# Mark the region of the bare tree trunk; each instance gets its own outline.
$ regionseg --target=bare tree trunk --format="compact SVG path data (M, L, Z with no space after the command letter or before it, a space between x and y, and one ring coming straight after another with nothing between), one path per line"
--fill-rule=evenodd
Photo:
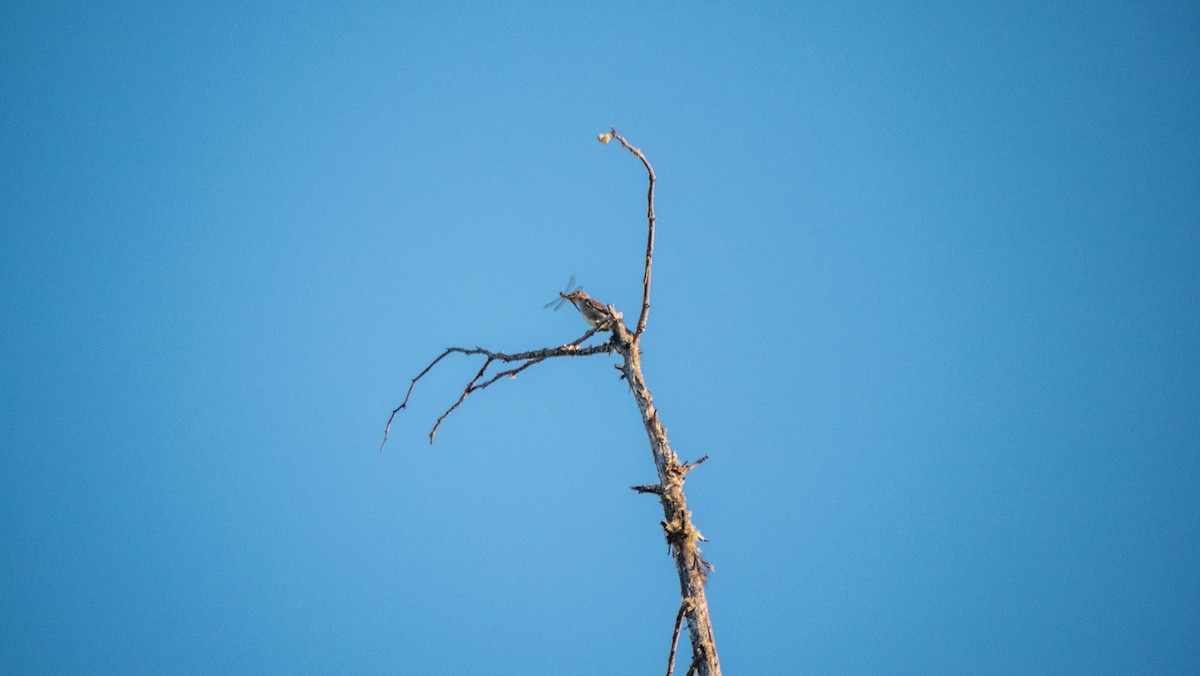
M680 582L683 615L687 620L692 648L692 668L702 676L717 676L721 674L704 588L709 564L701 558L697 542L703 539L699 531L693 526L683 490L685 475L705 459L693 464L682 464L669 445L665 428L661 423L642 373L639 349L626 328L618 321L613 334L613 343L624 360L622 370L630 386L646 428L659 480L659 485L634 487L640 492L653 492L659 496L664 512L663 528L674 558Z

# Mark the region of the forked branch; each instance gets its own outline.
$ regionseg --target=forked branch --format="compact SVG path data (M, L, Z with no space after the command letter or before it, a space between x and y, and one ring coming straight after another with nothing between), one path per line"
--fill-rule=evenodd
M439 416L429 434L429 441L431 445L440 425L456 408L458 408L472 392L483 389L506 376L515 378L517 374L533 365L550 358L572 356L577 357L609 352L614 349L611 340L585 348L578 347L600 329L593 328L576 340L556 348L548 348L511 354L493 351L478 347L472 349L459 347L449 347L416 376L412 380L402 403L392 411L385 426L384 435L380 450L386 445L391 424L398 412L406 408L416 383L444 358L453 353L468 355L486 355L484 364L466 386L455 403ZM505 363L525 362L519 366L496 373L481 382L492 363L497 361Z

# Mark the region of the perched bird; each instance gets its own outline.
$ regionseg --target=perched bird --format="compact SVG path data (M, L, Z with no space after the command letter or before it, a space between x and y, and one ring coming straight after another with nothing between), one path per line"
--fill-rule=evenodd
M594 328L600 328L614 317L612 313L603 305L581 290L576 290L570 293L560 293L561 298L565 299L573 304L579 311L585 320Z

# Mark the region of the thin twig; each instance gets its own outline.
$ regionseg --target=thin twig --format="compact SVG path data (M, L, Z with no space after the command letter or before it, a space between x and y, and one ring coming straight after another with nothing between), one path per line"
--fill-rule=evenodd
M386 424L382 442L379 450L382 452L387 441L391 425L395 417L399 411L406 408L409 399L418 380L428 373L435 365L448 355L457 351L462 351L461 348L456 348L452 347L447 349L435 359L422 371L415 377L411 381L405 397L401 404L392 411Z
M475 389L480 389L487 386L491 381L478 388L476 386L477 381L482 377L492 362L494 358L490 356L485 361L483 365L476 375L468 384L456 402L451 406L438 418L429 435L430 444L432 444L437 430L443 420L454 410L465 401L465 398Z
M648 209L647 213L648 223L648 230L645 267L644 271L642 309L634 333L634 340L637 341L645 330L648 318L651 277L651 269L655 230L654 191L656 177L652 167L642 151L631 145L610 126L610 132L613 138L617 139L624 147L640 159L647 171L649 184L647 195Z
M381 452L387 441L391 425L398 412L406 408L416 383L430 371L439 362L449 354L456 353L467 355L483 355L487 357L483 367L468 384L456 402L439 417L429 435L431 445L438 428L443 420L464 401L471 392L485 388L505 376L514 377L526 368L549 358L567 356L586 356L611 351L611 341L581 349L577 347L600 330L594 327L576 340L556 348L548 348L511 354L491 351L480 347L472 349L457 347L448 348L434 360L412 380L402 403L392 411L385 426L384 436L380 448ZM516 368L501 372L485 382L477 384L493 361L511 362L522 361L527 362Z
M672 676L675 660L676 651L679 638L682 620L689 601L685 599L681 604L675 620L673 633L666 676Z

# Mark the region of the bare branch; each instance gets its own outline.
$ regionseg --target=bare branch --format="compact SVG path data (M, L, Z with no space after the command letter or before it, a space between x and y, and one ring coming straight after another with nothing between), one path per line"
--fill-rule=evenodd
M672 676L673 672L676 652L681 627L682 619L688 606L688 602L686 599L682 602L675 619L668 664L666 674L666 676Z
M689 472L697 467L704 462L710 458L707 454L694 462L689 463L685 463L682 467L684 473Z
M645 484L647 485L630 486L631 489L640 494L650 494L661 495L664 489L661 485L655 484Z
M432 444L437 430L440 425L445 418L462 403L469 394L476 389L482 389L495 380L489 381L482 386L476 387L476 383L484 374L494 359L490 354L484 364L476 375L468 384L456 402L438 418L429 435L430 444ZM535 362L531 360L526 366Z
M653 169L642 151L629 144L626 139L619 135L614 128L610 127L611 137L619 141L621 145L639 158L647 170L649 186L647 195L648 209L647 213L648 223L648 230L643 285L643 295L641 312L634 333L634 341L637 341L645 330L650 306L649 298L650 292L652 256L654 244L655 224L654 201L654 190L656 177Z
M403 402L392 411L385 426L384 436L380 448L381 452L387 441L391 425L398 412L406 408L416 383L424 376L439 362L449 354L456 353L467 355L483 355L487 357L483 366L469 382L456 402L438 418L429 435L431 445L438 428L448 415L460 405L473 392L487 387L505 376L514 377L523 370L548 358L571 356L578 357L610 352L614 349L611 340L590 347L580 348L581 344L597 332L599 328L592 328L576 340L556 348L547 348L511 354L492 351L479 347L472 349L457 347L448 348L415 377L411 382ZM500 372L484 382L478 383L494 360L507 363L521 361L525 363L515 368Z
M702 541L702 535L692 522L683 489L686 472L668 443L666 431L662 424L642 372L640 350L623 324L617 324L613 330L613 341L623 360L623 370L640 412L647 432L662 492L659 496L665 518L660 523L668 544L668 552L675 560L682 597L689 602L684 612L692 648L692 664L689 673L697 673L703 676L720 676L720 668L704 589L707 575L711 567L702 557L698 543Z
M406 407L416 382L432 369L441 360L448 355L456 351L461 351L461 348L454 348L452 347L445 350L440 356L435 359L422 371L415 377L411 381L405 397L401 404L392 411L385 426L384 436L380 448L381 453L386 443L390 427L397 413Z

